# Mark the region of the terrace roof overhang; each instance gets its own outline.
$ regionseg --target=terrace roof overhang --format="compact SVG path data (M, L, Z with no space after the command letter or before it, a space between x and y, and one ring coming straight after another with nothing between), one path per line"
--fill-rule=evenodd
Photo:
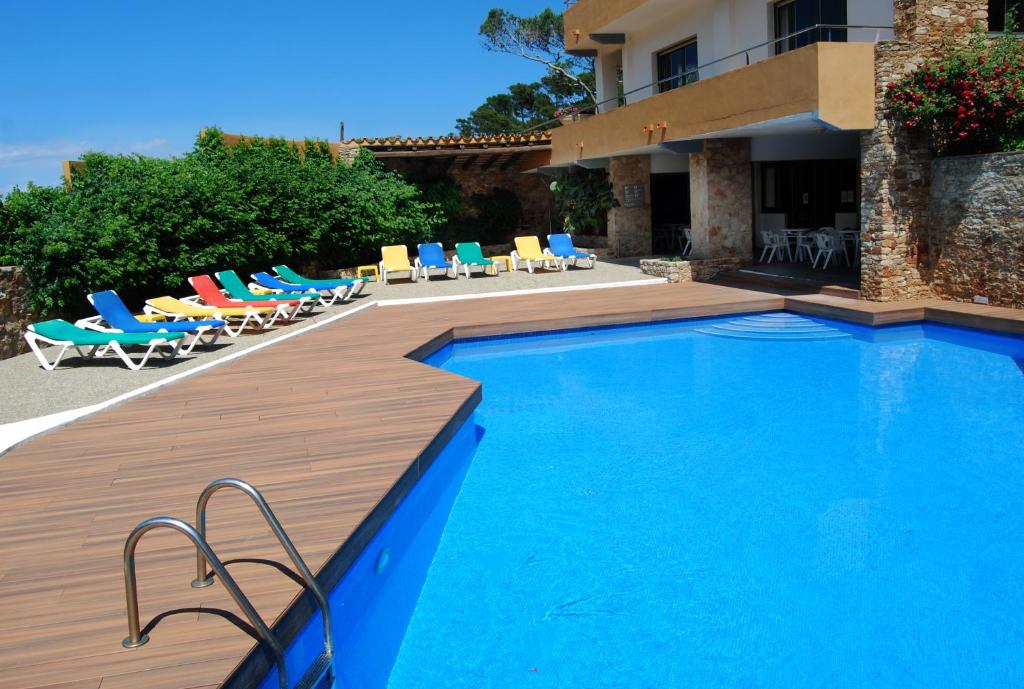
M523 172L535 172L549 163L551 155L551 135L547 131L531 134L510 134L480 137L461 137L449 136L434 138L371 138L355 139L342 142L343 147L355 147L369 149L377 159L440 159L447 168L453 169L486 171L491 170Z

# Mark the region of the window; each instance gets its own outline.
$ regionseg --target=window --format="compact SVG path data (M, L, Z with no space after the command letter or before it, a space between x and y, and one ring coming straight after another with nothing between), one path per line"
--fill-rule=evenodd
M775 38L787 38L776 43L776 54L793 50L819 41L844 42L847 38L846 29L833 27L847 25L847 0L784 0L775 4L774 12Z
M657 59L658 89L659 93L698 81L698 54L697 41L694 40L658 54Z
M989 30L995 32L1001 32L1005 30L1007 17L1013 15L1015 26L1015 30L1020 31L1024 12L1024 0L989 0Z

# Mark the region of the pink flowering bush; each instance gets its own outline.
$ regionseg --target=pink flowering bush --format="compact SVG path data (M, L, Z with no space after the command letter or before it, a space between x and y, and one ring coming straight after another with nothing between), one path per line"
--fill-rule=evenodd
M897 81L887 83L885 91L885 104L890 115L908 130L923 132L929 136L937 155L958 155L1024 149L1024 42L1015 37L1010 26L1000 38L990 39L983 33L976 34L967 47L949 49L942 57L929 61Z

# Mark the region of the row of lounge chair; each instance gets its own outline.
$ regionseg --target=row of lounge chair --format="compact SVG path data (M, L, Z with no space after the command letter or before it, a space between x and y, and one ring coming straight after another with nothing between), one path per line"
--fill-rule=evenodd
M328 307L351 298L361 290L369 278L311 279L281 264L273 268L274 273L258 272L251 275L253 282L248 285L232 270L215 273L219 286L210 275L199 275L188 278L195 295L181 299L166 295L146 300L143 314L134 315L116 292L109 290L90 294L87 298L98 314L73 323L60 319L31 324L24 336L43 369L54 370L71 349L87 359L115 354L130 370L140 370L154 354L167 358L190 354L197 345L212 346L220 336L236 337L248 328L268 329L280 321L289 321L320 306ZM548 234L548 248L542 249L537 236L515 237L515 250L507 257L484 258L480 243L460 243L449 262L440 243L419 244L419 256L411 263L405 245L383 247L379 275L386 284L389 274L407 272L415 282L421 274L429 281L430 269L452 271L457 279L460 269L469 277L471 268L478 267L497 275L496 259L508 259L512 271L524 264L530 273L540 266L566 270L569 265L585 259L592 268L597 256L576 249L569 234ZM146 347L141 359L134 360L125 347ZM43 350L49 346L60 348L56 358L50 362Z
M498 274L496 259L508 258L510 270L518 270L523 264L531 274L536 267L552 267L564 271L571 265L576 266L578 261L583 260L592 268L596 260L595 254L578 250L573 243L571 235L562 233L547 235L549 247L542 249L539 238L535 236L516 237L514 241L516 248L509 257L484 257L479 242L456 243L455 253L449 260L441 243L424 243L418 245L418 256L411 262L407 247L403 245L386 246L382 248L382 259L378 266L380 278L386 285L390 275L408 273L413 282L422 276L429 281L431 270L440 270L457 278L461 270L469 279L472 268L479 268L494 275Z
M253 282L248 285L232 270L215 273L221 287L208 275L194 276L188 279L196 295L180 299L165 295L147 300L142 314L134 315L117 293L111 290L88 294L88 299L98 314L73 323L57 319L29 325L25 338L42 367L54 371L68 351L75 350L81 357L92 358L114 354L131 370L140 370L154 353L166 358L190 354L198 344L210 346L222 335L236 337L247 328L268 329L280 321L291 321L301 312L309 312L318 306L327 307L358 294L368 278L313 279L302 276L285 265L274 266L274 274L259 272L252 275ZM124 349L130 346L146 347L141 359L135 361ZM61 348L52 362L44 353L45 346Z

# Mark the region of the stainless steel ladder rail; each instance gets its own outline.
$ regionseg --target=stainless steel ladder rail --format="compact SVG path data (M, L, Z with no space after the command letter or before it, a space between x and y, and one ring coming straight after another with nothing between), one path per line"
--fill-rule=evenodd
M250 484L242 480L231 478L223 478L212 482L203 490L197 502L195 523L202 543L206 538L206 508L213 495L220 490L229 488L241 491L252 499L296 568L321 609L323 627L325 651L328 660L333 659L330 607L324 591L300 555L262 494ZM213 579L207 574L206 565L208 557L197 541L196 554L196 578L191 585L195 588L207 587L213 583Z
M143 535L157 528L168 528L181 533L191 540L216 574L222 580L227 591L274 654L278 671L278 678L281 689L289 689L289 682L285 662L285 652L283 647L230 575L205 539L189 524L179 519L168 517L154 517L141 522L131 533L125 543L123 559L129 634L121 643L125 648L136 648L146 643L150 638L141 632L139 616L137 579L135 565L135 550Z

